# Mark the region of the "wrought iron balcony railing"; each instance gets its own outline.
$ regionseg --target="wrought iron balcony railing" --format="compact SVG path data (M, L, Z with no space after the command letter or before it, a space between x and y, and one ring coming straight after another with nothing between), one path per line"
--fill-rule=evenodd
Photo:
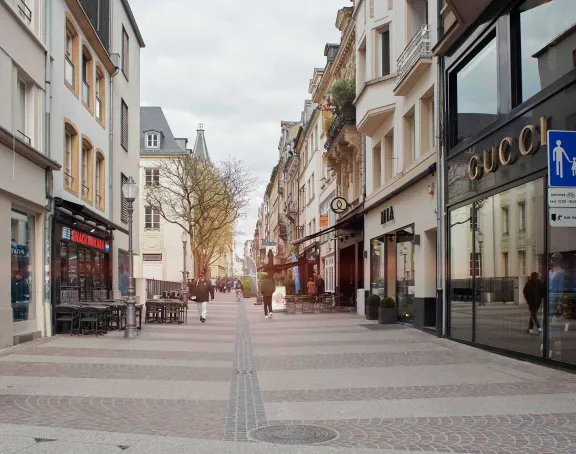
M338 113L332 124L328 130L326 137L326 141L324 147L328 151L342 130L346 125L356 125L356 110L354 106L349 106Z
M415 65L420 58L432 58L431 45L431 40L430 25L426 24L423 24L412 38L404 50L400 55L397 61L397 73L396 84L398 85L403 81L410 71Z
M31 141L30 137L29 137L21 131L19 130L17 130L16 136L24 142L29 145L31 145Z
M18 8L20 15L28 21L28 23L31 23L32 17L32 13L30 9L27 5L25 1L26 0L19 0L18 4Z

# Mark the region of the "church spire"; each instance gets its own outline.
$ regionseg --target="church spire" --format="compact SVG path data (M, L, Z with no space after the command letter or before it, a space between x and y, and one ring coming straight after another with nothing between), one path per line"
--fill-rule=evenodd
M195 143L193 150L193 155L204 161L211 161L209 156L205 137L204 132L204 124L200 123L197 130L197 135Z

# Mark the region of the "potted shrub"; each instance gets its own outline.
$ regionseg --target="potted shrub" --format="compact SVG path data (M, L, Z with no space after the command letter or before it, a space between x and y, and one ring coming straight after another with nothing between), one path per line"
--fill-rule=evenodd
M366 320L378 320L378 311L381 301L379 295L370 294L366 301Z
M338 111L342 111L353 106L353 102L356 97L356 82L355 77L346 77L336 81L332 86L329 91L333 104L335 105Z
M398 318L396 305L394 299L390 297L386 297L381 300L378 310L378 318L379 324L393 324L397 323Z
M245 298L249 298L252 296L251 291L251 284L250 280L246 279L245 278L242 282L243 288L243 297Z
M288 278L284 280L284 282L286 289L286 295L295 295L295 282L293 279L289 278Z

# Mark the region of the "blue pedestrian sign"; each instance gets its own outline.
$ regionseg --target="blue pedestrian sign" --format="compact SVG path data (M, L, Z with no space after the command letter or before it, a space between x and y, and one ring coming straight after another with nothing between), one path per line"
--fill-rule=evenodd
M548 163L549 187L576 187L576 131L558 131L550 130L548 133Z

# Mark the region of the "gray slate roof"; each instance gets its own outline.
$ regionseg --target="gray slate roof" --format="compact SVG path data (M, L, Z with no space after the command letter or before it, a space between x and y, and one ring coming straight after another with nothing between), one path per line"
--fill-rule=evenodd
M187 151L180 147L176 141L164 114L161 107L153 107L143 106L140 108L141 132L140 143L141 155L168 154L172 153L177 154L181 154ZM160 149L150 149L146 148L145 139L145 133L151 131L159 131L162 135L161 140Z
M205 137L204 132L203 124L199 124L197 132L197 136L193 150L193 154L203 160L210 162L210 158L208 152L208 150Z

